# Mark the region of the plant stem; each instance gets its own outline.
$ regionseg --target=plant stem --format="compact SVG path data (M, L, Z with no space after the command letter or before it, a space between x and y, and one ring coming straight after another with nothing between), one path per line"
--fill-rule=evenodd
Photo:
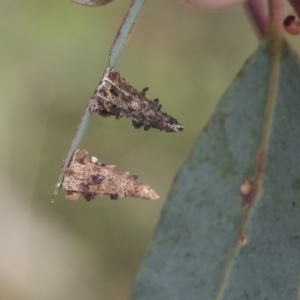
M269 23L269 19L266 11L264 6L263 5L262 0L248 0L245 5L256 26L257 29L260 36L263 37L265 36L268 30Z
M300 15L300 0L287 0L289 1L291 5L294 9L297 14L298 18Z
M118 31L110 51L109 56L109 65L114 67L122 53L127 40L141 12L146 0L133 0L123 21ZM63 162L60 173L58 182L55 186L55 190L52 199L53 203L58 194L60 190L64 176L64 174L69 164L74 152L79 146L91 122L92 118L92 114L89 109L89 102L85 110L77 129L74 137L67 153L66 157Z
M268 0L270 16L270 31L273 31L273 34L277 35L281 35L282 34L283 18L283 10L284 12L283 0Z
M146 0L133 0L129 9L118 31L112 46L110 50L110 56L109 65L113 67L115 67L126 44L128 40L134 26L146 2Z
M72 141L68 151L66 157L63 162L60 173L59 178L59 180L55 187L55 190L52 199L53 203L58 194L60 190L61 186L64 176L65 171L68 166L74 152L78 147L82 140L91 122L93 114L89 111L89 102L88 104L83 115L75 133L75 135Z

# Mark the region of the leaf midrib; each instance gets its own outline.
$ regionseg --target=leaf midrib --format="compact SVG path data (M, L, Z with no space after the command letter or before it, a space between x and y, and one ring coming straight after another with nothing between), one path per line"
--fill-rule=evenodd
M214 300L221 300L226 289L227 283L230 277L230 272L234 262L234 260L239 250L242 246L238 242L241 235L245 233L245 230L249 222L250 216L254 206L260 198L264 178L265 160L271 129L273 118L272 119L275 104L277 99L277 90L280 73L280 63L283 39L280 32L274 31L265 39L270 39L272 57L271 62L270 78L268 92L263 129L259 147L257 152L254 181L253 182L252 191L245 207L244 215L234 244L231 250L223 272L223 275L221 279L215 295Z

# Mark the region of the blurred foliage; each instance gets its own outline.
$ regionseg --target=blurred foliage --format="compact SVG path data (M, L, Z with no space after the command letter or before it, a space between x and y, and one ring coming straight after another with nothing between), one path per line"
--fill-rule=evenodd
M70 1L2 0L0 4L0 82L1 108L0 112L1 152L1 214L0 287L1 299L107 299L126 299L157 220L174 175L202 128L208 120L218 100L245 60L257 46L258 42L253 29L242 7L211 14L199 14L189 10L174 1L149 1L124 52L117 69L137 90L149 86L149 99L159 98L165 111L177 118L187 128L181 134L169 134L152 129L147 132L134 129L129 120L95 117L82 145L92 155L98 156L104 163L117 165L117 170L138 174L141 181L151 185L161 197L161 201L149 202L137 199L127 199L112 201L107 197L99 198L90 203L80 200L74 203L65 200L62 191L54 205L50 201L61 163L66 153L87 102L98 83L107 64L108 52L123 17L131 1L115 1L102 8L89 8L75 4Z

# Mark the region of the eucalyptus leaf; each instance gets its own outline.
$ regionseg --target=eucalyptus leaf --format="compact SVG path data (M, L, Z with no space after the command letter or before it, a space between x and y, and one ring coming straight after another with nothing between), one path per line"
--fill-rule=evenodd
M298 299L300 280L300 70L297 56L285 41L278 41L278 49L274 49L274 40L268 37L239 73L234 82L222 98L211 120L200 136L175 178L160 220L133 289L131 300L180 300L184 299L191 300L242 300L246 299L269 300Z
M87 6L93 7L106 5L107 4L113 1L114 0L71 0L72 2Z

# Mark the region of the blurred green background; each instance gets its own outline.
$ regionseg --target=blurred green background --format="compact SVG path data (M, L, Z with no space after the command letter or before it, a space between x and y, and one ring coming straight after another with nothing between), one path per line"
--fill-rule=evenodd
M154 188L161 197L159 201L149 202L144 200L127 198L115 202L104 196L89 203L81 199L76 202L66 200L62 191L55 203L51 204L51 196L58 178L59 170L87 102L101 78L108 60L108 52L122 19L126 12L131 0L122 1L118 0L102 8L89 8L74 4L70 1L0 0L0 106L1 157L0 264L0 299L86 299L124 300L128 298L131 287L156 224L174 176L203 127L209 119L219 99L245 61L258 45L258 39L244 9L240 7L212 14L200 14L187 9L173 0L153 0L148 2L116 69L138 90L149 86L149 99L159 98L164 110L185 125L184 133L165 133L153 129L149 131L135 130L128 119L103 118L94 115L92 124L81 146L108 164L115 164L120 172L129 171L133 174L138 174L140 180Z

